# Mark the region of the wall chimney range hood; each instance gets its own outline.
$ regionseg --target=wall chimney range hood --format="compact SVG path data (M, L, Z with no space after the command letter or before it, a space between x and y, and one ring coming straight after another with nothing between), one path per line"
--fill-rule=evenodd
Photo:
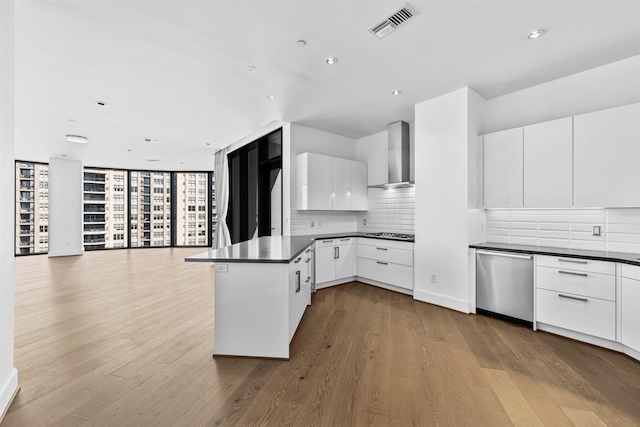
M369 188L397 188L410 187L414 186L414 182L410 181L410 137L409 124L403 121L398 121L388 125L388 183L374 185L370 185Z

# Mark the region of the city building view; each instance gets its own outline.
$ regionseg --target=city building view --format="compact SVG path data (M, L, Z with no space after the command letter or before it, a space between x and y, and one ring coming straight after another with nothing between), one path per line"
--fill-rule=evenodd
M84 168L83 179L83 241L85 251L120 248L177 246L206 246L210 244L217 220L216 215L213 172L203 172L130 171L113 169ZM49 212L49 169L47 164L16 161L16 214L15 255L24 255L48 252Z
M47 164L23 162L16 162L16 203L15 210L16 214L15 249L16 254L48 253L49 192L49 170Z

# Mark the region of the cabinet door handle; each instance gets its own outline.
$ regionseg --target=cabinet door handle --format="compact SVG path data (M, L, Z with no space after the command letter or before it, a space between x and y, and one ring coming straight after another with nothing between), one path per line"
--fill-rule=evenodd
M301 288L301 273L298 269L298 271L296 271L297 281L297 283L295 291L296 293L300 292Z
M305 263L309 263L311 259L309 258L308 257L305 261Z
M573 263L580 264L586 264L589 262L581 260L568 259L558 258L558 261L561 262Z
M388 263L386 262L377 261L378 264L384 265L388 265Z
M333 259L336 259L337 257L337 247L334 247L334 255Z
M336 247L337 253L337 257L335 258L339 259L340 257L339 247Z
M581 273L566 271L562 270L558 270L558 273L563 274L579 276L583 277L587 277L589 275L586 273Z
M298 257L295 261L295 263L299 263L301 261L301 257Z
M569 299L576 300L584 302L586 302L589 300L586 298L577 297L563 294L558 294L559 297Z
M388 250L388 248L382 247L376 247L377 250L381 250L386 251Z
M305 283L306 283L310 282L311 278L312 277L307 277L305 281Z

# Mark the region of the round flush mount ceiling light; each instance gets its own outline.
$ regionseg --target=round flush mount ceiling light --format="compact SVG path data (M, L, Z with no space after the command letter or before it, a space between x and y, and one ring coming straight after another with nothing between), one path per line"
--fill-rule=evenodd
M67 134L66 137L67 141L74 143L82 144L86 144L88 142L88 138L83 136L70 134Z
M325 62L329 65L333 65L337 63L338 61L338 59L334 57L330 57L325 60Z
M151 143L156 144L160 143L159 142L158 140L149 138L143 138L143 142Z
M401 90L394 90L393 92L392 90L392 95L399 95L403 93L403 91Z
M274 100L275 98L275 96L273 95L267 95L267 98L270 100Z
M298 46L299 47L303 48L304 47L308 44L307 43L306 41L301 39L296 42Z
M540 29L537 29L528 34L527 38L528 37L530 39L535 39L540 37L544 34L544 30Z
M257 68L254 66L251 65L247 67L248 71L255 71Z

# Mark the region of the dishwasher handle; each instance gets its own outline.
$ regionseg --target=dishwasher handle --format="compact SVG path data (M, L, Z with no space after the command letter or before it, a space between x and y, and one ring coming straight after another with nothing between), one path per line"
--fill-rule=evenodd
M487 255L503 257L511 258L524 259L531 260L533 256L531 255L525 255L503 252L493 252L477 250L475 254L482 255Z

